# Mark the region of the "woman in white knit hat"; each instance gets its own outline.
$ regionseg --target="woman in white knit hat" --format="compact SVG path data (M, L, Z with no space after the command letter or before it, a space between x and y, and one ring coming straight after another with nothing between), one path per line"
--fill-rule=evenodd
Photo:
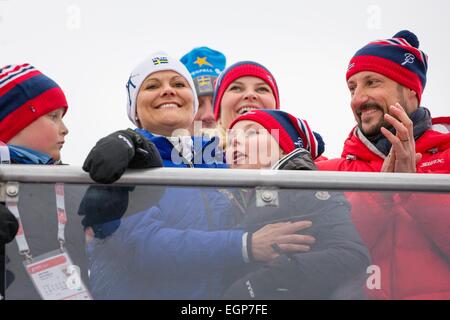
M236 213L232 210L228 197L215 189L188 188L168 188L156 206L120 221L120 229L116 224L110 234L103 234L113 223L105 222L104 227L92 226L92 230L102 230L90 244L90 268L92 291L95 298L108 299L144 298L151 299L196 299L219 298L223 290L223 273L225 269L241 267L251 261L268 261L274 258L273 243L277 243L288 251L296 252L300 249L294 245L303 242L302 236L293 233L305 227L305 222L271 225L250 234L241 229L231 229L236 223ZM224 167L222 155L209 154L210 159L204 155L205 148L216 141L203 138L191 138L188 134L198 103L192 78L186 68L178 61L163 53L157 53L152 55L134 69L127 82L127 107L129 119L139 128L118 131L100 140L90 153L84 166L94 180L105 183L117 180L127 167L145 168L154 166L219 168ZM102 207L101 199L93 200L100 203L93 208ZM99 214L97 208L93 215ZM83 212L87 216L92 212ZM201 139L199 143L193 139Z

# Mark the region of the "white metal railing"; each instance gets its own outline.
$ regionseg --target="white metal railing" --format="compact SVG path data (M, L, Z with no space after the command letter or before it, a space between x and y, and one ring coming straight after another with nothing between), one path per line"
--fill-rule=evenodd
M247 170L168 168L160 168L145 170L128 170L115 185L163 185L186 186L223 187L247 187L266 186L282 188L339 190L403 191L450 192L450 175L438 174L404 174L382 173L338 172L302 171ZM90 184L94 183L86 172L77 166L48 166L26 165L0 165L0 182L51 183L61 182L77 184Z

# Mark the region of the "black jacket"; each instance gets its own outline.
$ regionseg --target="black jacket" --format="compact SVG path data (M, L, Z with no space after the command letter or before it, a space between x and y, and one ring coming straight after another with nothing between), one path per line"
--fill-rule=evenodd
M252 265L240 275L239 279L232 284L225 294L224 299L317 299L362 298L363 277L366 269L370 262L369 254L358 234L351 220L350 213L350 204L342 193L322 191L300 190L283 190L278 191L279 207L256 207L255 200L247 208L241 225L249 231L255 231L264 225L276 222L306 220L312 221L312 227L301 231L300 234L309 234L315 237L316 241L311 247L311 251L292 255L283 254L270 263ZM308 170L315 169L314 163L306 150L297 149L279 162L275 167L279 169L298 170Z
M18 222L10 211L5 207L3 203L0 203L0 276L0 300L4 295L4 288L5 284L4 281L5 277L3 276L5 273L4 265L5 263L5 244L8 243L14 239L14 237L18 230Z

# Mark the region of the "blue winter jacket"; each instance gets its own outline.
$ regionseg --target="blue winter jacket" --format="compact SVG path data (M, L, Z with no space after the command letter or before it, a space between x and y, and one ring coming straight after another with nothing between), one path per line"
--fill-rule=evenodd
M90 261L90 274L92 294L97 299L219 299L225 289L224 275L228 269L241 267L245 264L242 251L242 242L244 231L240 229L231 229L236 223L236 214L233 210L227 197L215 189L185 187L181 188L167 188L157 206L123 219L118 230L105 239L94 239L88 246ZM136 130L157 145L165 167L185 167L187 164L174 164L171 160L173 146L165 137L155 136L143 130ZM226 167L221 163L206 164L202 162L193 165L194 167L213 168L221 168ZM195 152L204 151L212 141L202 141L201 148Z
M11 145L7 145L10 153L11 162L14 164L36 164L43 165L54 164L54 160L48 155L35 150L19 146Z
M215 137L209 140L202 137L192 137L193 142L194 160L192 164L194 168L229 168L224 162L224 157L221 151L217 147L219 143L218 137ZM155 144L163 160L163 167L188 167L190 166L180 161L175 164L172 160L172 156L175 152L172 144L165 136L156 136L144 129L136 129L134 130ZM178 161L181 157L176 157Z

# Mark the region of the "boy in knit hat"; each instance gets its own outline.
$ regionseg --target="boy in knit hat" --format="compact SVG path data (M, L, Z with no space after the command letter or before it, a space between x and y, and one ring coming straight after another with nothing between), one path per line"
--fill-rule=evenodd
M67 110L68 106L64 93L56 83L29 64L11 65L0 69L0 141L3 146L1 156L2 163L10 162L20 164L54 164L60 161L60 151L63 146L68 130L62 120ZM8 150L4 147L6 143Z
M216 122L214 117L214 113L212 101L214 90L214 83L219 75L225 67L226 63L226 57L220 52L207 47L198 47L193 49L182 57L180 60L188 69L193 79L199 102L199 107L194 119L194 124L196 120L202 122L202 129L212 129L216 128Z
M229 196L242 211L242 219L241 226L250 231L269 223L284 221L310 221L311 227L301 233L305 238L304 252L300 254L288 255L274 247L280 255L273 261L244 271L225 293L225 299L322 299L337 298L334 294L344 285L353 281L357 288L362 288L362 283L358 280L369 263L368 253L350 219L348 202L342 194L316 191L282 190L278 191L278 205L274 207L269 206L263 207L256 206L254 190L240 190ZM237 118L230 126L230 140L227 147L227 157L232 168L286 170L317 170L314 162L324 151L324 143L320 135L312 131L306 121L279 110L252 110ZM335 255L334 250L340 254Z
M60 161L60 151L64 143L64 139L68 132L62 120L68 108L64 93L56 83L29 64L6 66L0 69L0 164L6 164L10 163L17 164L53 164ZM13 239L18 229L18 224L12 213L0 202L0 294L4 296L4 245Z

